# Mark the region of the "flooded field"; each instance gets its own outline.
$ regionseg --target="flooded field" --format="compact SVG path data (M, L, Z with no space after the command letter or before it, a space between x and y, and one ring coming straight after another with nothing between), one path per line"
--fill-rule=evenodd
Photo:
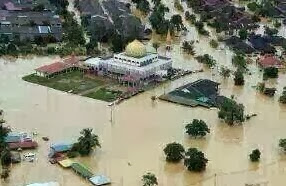
M91 127L98 134L103 148L97 150L89 158L78 158L79 161L90 167L93 172L105 174L111 177L113 186L141 186L140 177L148 171L155 173L158 178L160 186L243 186L247 183L264 183L268 186L284 186L286 182L286 156L278 150L278 142L279 138L286 138L286 107L279 104L277 99L286 83L286 77L285 72L280 72L278 80L269 81L279 89L274 99L258 94L253 86L262 80L262 74L254 63L249 66L252 75L245 76L246 83L244 87L234 87L232 77L225 80L220 77L217 69L210 70L206 69L203 73L194 74L174 81L130 99L114 108L113 118L111 123L111 108L107 106L108 103L62 92L41 86L22 81L22 76L32 73L34 68L44 64L50 63L56 58L38 57L30 59L19 59L15 61L0 58L0 108L5 109L5 117L10 126L15 130L38 133L39 149L35 151L37 156L37 161L33 163L23 162L12 167L9 180L0 182L0 186L22 186L29 183L38 182L57 181L63 186L89 186L88 182L78 176L71 170L66 170L56 165L51 165L48 161L47 157L50 144L54 142L76 140L82 128ZM191 108L160 101L152 102L150 96L159 95L200 78L207 78L221 83L220 94L227 96L234 95L236 100L246 105L246 112L259 114L241 126L230 127L218 120L217 109ZM209 53L218 61L218 66L223 65L231 67L232 52L227 49L222 45L216 50L209 47L209 38L199 36L193 27L187 26L189 33L182 38L173 40L173 50L169 53L164 50L164 41L159 49L160 55L167 55L172 57L175 67L193 70L202 68L201 64L197 63L194 58L183 54L180 49L180 42L185 38L189 40L199 40L199 43L195 43L195 49L197 54ZM183 164L169 164L165 162L163 151L165 144L176 141L182 143L185 148L196 147L205 153L209 161L206 171L200 174L190 173L184 168ZM204 119L212 131L205 139L191 139L185 135L184 126L193 119ZM249 163L248 154L255 148L259 148L263 154L259 164ZM49 136L50 142L44 142L40 137ZM210 38L216 36L212 33ZM159 39L154 36L154 40Z

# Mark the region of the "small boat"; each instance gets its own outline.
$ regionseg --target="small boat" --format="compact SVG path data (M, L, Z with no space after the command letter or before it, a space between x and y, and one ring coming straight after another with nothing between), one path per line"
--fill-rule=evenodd
M108 104L108 106L112 106L116 104L113 102L112 102Z

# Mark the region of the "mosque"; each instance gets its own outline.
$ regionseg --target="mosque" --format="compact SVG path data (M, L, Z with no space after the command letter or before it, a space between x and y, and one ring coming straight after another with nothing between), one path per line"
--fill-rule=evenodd
M172 60L166 57L160 56L157 53L147 52L145 45L137 40L135 40L126 46L125 51L121 53L115 54L111 57L106 58L102 57L90 58L84 61L84 66L88 68L91 71L99 75L106 75L124 82L135 82L142 81L147 82L153 80L158 77L163 77L161 76L166 75L168 70L172 68Z

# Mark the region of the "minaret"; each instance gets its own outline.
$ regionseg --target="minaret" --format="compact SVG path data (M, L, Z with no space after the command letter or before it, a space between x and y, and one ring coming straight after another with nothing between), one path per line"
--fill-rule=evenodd
M170 50L171 49L171 45L172 41L170 30L168 30L166 41L166 50Z

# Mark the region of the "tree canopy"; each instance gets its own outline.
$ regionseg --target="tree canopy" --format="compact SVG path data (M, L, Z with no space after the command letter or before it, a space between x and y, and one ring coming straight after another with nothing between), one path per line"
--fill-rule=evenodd
M197 137L198 136L204 136L208 133L210 133L210 130L206 123L202 120L194 119L191 123L187 124L185 128L186 129L186 133L189 135Z
M264 79L271 78L278 78L278 69L274 67L267 67L269 68L265 68L263 74Z
M186 156L184 161L184 165L186 166L189 171L200 172L205 170L208 160L205 156L204 153L195 148L189 148L185 155Z
M164 147L164 152L166 156L166 160L169 162L178 162L184 158L184 152L185 152L184 148L181 144L175 142L167 144L165 148Z
M238 69L234 74L234 83L236 86L240 86L244 85L245 81L244 83L244 79L243 72L242 71Z
M244 121L245 120L244 115L244 107L242 104L238 104L235 100L226 98L219 106L219 110L218 115L219 118L224 120L227 124L232 125L235 123L240 123Z
M205 54L201 56L197 56L196 58L199 63L202 63L206 65L210 68L214 66L215 66L216 62L213 58L213 57L208 54Z
M286 104L286 87L284 87L283 90L282 94L279 99L279 102L283 104Z
M144 186L153 186L158 185L158 182L156 177L155 174L148 172L147 174L143 175L142 179L143 185Z
M250 155L249 154L250 159L252 162L256 162L259 161L261 155L261 151L260 153L259 149L255 149L255 151L254 149Z
M286 139L280 139L279 142L279 148L280 146L283 150L284 151L286 152Z
M84 128L80 133L82 135L78 138L78 142L74 144L73 148L73 151L77 151L79 154L84 155L89 155L91 152L93 148L97 147L101 147L100 142L99 144L98 136L92 133L92 129L88 128Z
M194 41L185 41L182 43L182 47L183 51L190 55L195 55L194 46Z

